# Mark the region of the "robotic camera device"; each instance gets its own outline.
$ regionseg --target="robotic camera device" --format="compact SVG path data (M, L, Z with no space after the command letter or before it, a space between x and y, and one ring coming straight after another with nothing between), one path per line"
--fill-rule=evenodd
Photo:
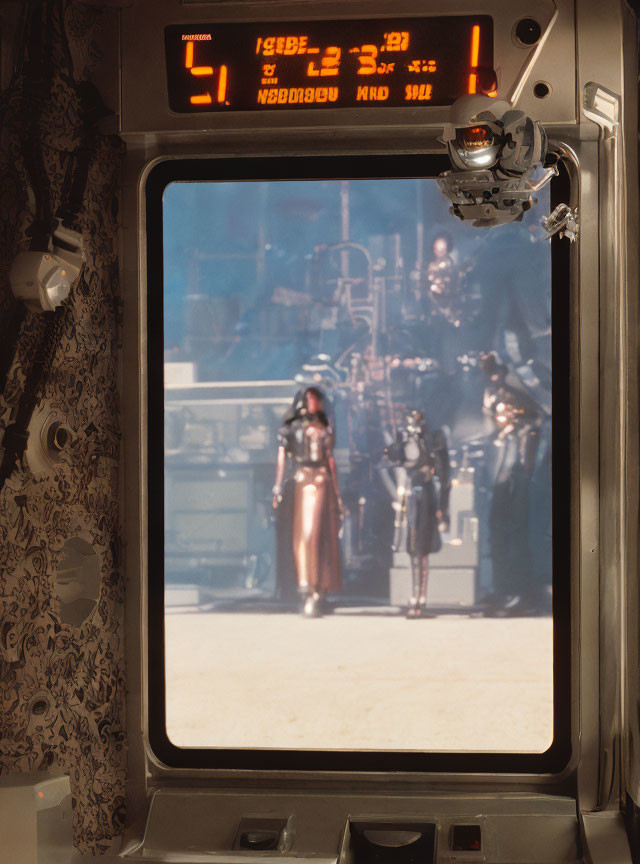
M451 212L461 220L470 222L477 227L490 227L517 221L537 202L534 196L557 172L557 155L549 151L545 132L540 123L519 110L515 110L506 102L479 94L460 97L451 108L451 120L444 128L442 142L446 144L452 168L439 176L437 182L439 189L452 205Z
M10 270L10 284L15 297L20 300L33 312L50 312L62 304L69 294L72 285L78 276L82 263L82 240L80 234L59 224L52 234L47 251L25 251L18 254L14 260Z

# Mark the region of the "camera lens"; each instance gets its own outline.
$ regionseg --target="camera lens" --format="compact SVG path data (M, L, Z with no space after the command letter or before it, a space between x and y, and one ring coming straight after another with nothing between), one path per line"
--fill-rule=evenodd
M532 18L523 18L516 24L515 31L515 36L518 42L525 46L531 46L538 42L542 32L540 24Z
M497 161L500 143L488 126L462 127L456 130L455 148L461 161L469 168L486 167L493 165Z
M459 146L467 150L477 150L484 149L493 145L494 141L494 136L491 130L485 126L475 126L473 127L467 127L456 130L456 140Z

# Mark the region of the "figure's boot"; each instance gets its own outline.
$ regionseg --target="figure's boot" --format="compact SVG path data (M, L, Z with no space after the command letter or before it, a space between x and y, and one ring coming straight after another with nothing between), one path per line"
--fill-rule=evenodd
M428 556L421 556L420 561L420 587L418 601L419 607L426 608L426 599L428 579Z
M412 578L412 592L406 617L411 619L419 616L419 603L421 576L420 559L412 554L411 558Z
M304 617L311 618L316 618L321 616L320 602L321 602L320 594L318 592L314 592L308 595L304 603L303 612Z
M427 610L427 596L428 574L428 556L422 556L420 560L420 587L418 599L418 614L422 617L434 618L434 613Z

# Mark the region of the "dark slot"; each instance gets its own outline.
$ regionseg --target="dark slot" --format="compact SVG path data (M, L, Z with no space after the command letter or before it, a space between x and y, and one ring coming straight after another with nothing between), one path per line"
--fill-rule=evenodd
M480 825L453 825L451 832L450 844L453 851L480 851L482 847L481 840L481 830Z

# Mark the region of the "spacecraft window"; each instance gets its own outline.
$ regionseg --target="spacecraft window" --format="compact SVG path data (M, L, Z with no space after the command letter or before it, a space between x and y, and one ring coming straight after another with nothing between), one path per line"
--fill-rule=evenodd
M169 159L152 166L145 181L148 413L148 725L151 748L165 764L178 767L338 771L560 772L570 757L569 494L569 244L545 238L539 219L570 193L565 169L521 222L486 230L456 221L436 188L435 177L448 166L442 156Z

